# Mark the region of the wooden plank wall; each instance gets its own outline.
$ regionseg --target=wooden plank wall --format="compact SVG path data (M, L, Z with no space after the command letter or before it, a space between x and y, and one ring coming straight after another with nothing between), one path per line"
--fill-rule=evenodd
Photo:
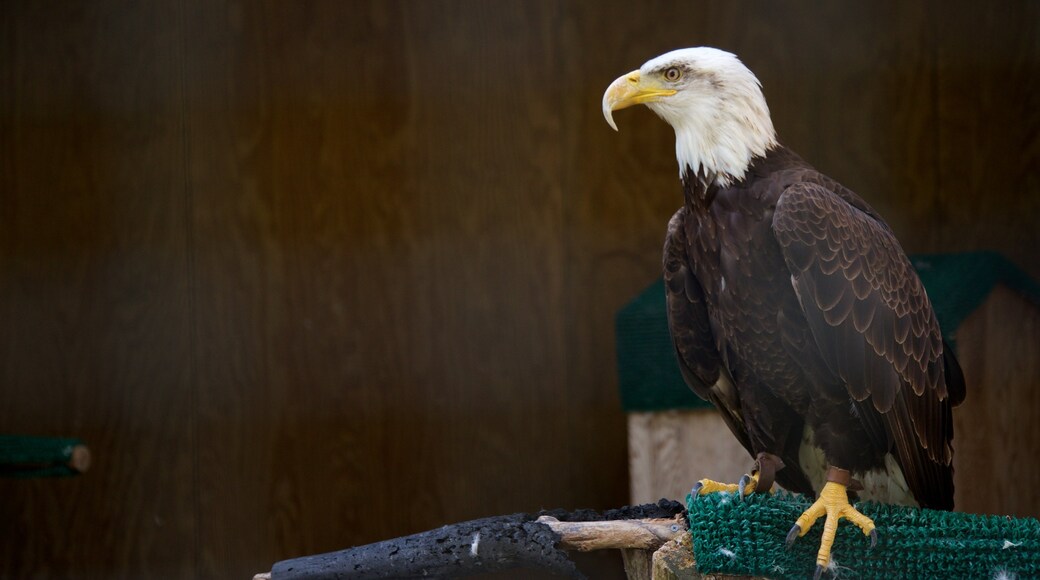
M1040 375L1040 308L1024 299L1020 294L1003 286L997 286L983 305L964 321L957 333L957 343L966 379L975 378L983 387L967 394L972 398L954 412L955 436L955 504L959 510L975 513L996 513L1022 517L1037 517L1040 512L1040 487L1020 484L1040 480L1033 457L1040 446L1040 422L1036 421L1040 403L1040 390L1037 379Z
M620 112L615 135L599 116L599 97L610 80L671 47L708 43L737 51L762 79L782 140L865 196L887 216L910 252L995 248L1039 276L1040 154L1040 5L1030 2L879 3L655 2L308 2L202 0L59 2L9 1L0 10L0 432L83 436L96 451L94 470L78 480L0 481L0 577L244 577L282 558L405 534L467 518L547 507L612 507L627 501L625 426L616 391L612 330L614 311L657 276L663 225L679 202L670 129L643 110Z

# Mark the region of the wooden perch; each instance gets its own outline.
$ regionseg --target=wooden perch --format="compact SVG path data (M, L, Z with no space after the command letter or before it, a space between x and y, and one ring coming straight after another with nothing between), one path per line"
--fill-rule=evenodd
M684 531L685 525L681 515L670 519L653 519L563 522L551 516L540 516L537 521L550 527L561 538L557 546L563 550L589 551L603 549L656 549L666 542L676 537Z
M91 456L88 446L81 444L73 446L67 466L79 473L85 473L89 468L91 464Z
M493 517L459 523L412 535L340 551L282 561L275 564L270 573L255 575L255 580L309 580L339 578L376 579L427 576L452 576L517 568L536 568L560 575L578 578L583 577L563 550L587 551L601 549L654 550L687 530L681 504L663 500L659 503L612 510L601 514L589 511L573 512L554 512L537 517L525 514Z

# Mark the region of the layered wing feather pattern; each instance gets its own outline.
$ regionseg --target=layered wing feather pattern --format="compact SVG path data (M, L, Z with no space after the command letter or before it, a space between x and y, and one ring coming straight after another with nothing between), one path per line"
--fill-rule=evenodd
M964 387L958 366L948 388L947 370L958 363L945 349L939 327L922 283L889 228L879 218L820 184L802 182L791 186L779 197L773 220L773 230L791 274L791 281L824 361L846 386L861 413L881 414L908 482L919 502L934 507L952 506L952 472L951 467L952 405L963 399ZM864 423L878 423L874 416L863 416Z

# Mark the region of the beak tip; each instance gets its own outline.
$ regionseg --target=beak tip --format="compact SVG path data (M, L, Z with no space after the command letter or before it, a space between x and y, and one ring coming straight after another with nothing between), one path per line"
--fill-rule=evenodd
M619 131L615 122L612 117L613 110L610 104L605 97L602 110L603 111L603 115L607 123L615 132Z
M613 111L622 109L641 102L633 97L638 96L638 84L640 80L639 70L631 72L616 79L609 85L602 98L602 111L605 119L609 126L617 133L618 128L612 117Z

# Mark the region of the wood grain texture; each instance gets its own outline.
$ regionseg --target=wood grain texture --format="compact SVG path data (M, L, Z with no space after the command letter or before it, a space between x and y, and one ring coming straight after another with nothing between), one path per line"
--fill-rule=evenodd
M630 500L633 505L654 502L662 498L683 500L697 480L707 478L726 483L735 483L754 467L754 461L733 435L719 414L711 409L628 413L630 491Z
M965 320L957 334L958 352L964 353L961 360L968 388L968 396L963 406L955 410L955 500L958 511L1002 514L1020 517L1040 517L1040 488L1036 485L1040 478L1035 459L1036 449L1040 448L1040 424L1037 420L1037 411L1040 407L1040 358L1040 308L1005 286L996 286L982 307Z
M189 351L186 222L177 63L178 38L171 6L162 4L128 5L121 2L67 3L59 9L28 2L4 3L0 147L0 377L0 432L81 437L90 444L95 463L88 475L70 479L0 481L0 577L189 577L194 571L196 511L193 504L191 377L186 360Z
M784 142L880 208L910 252L995 247L1037 276L1037 138L1037 8L1029 3L966 4L713 2L579 3L560 1L311 2L167 0L144 5L106 0L41 6L15 0L0 9L0 162L0 431L83 436L96 453L92 471L76 480L0 482L0 519L11 522L0 539L0 577L236 577L266 569L275 560L393 537L479 516L551 508L612 508L627 501L626 432L616 386L612 319L617 309L659 274L664 224L680 202L671 130L645 110L624 111L615 135L600 118L599 99L609 80L670 48L708 43L736 51L759 75Z
M937 130L932 137L939 154L939 189L942 194L927 225L936 233L928 248L945 248L950 251L980 248L995 249L1007 255L1034 277L1040 279L1040 228L1036 227L1040 216L1040 36L1036 33L1040 16L1040 3L1003 1L976 8L964 2L943 3L935 10L944 17L936 19L936 73L939 96L936 104Z
M267 566L270 561L403 535L462 519L557 506L607 506L624 497L624 478L607 482L575 465L598 460L604 446L567 418L572 408L555 406L567 390L563 325L562 121L553 55L563 53L553 5L371 4L340 12L305 5L206 3L191 14L188 26L204 37L227 39L220 47L190 46L188 85L195 213L200 401L200 509L223 516L201 521L202 574L222 577ZM612 417L601 409L591 418L594 426L622 418L615 404ZM623 446L614 445L612 466L623 475ZM246 482L226 477L228 468L258 475Z

